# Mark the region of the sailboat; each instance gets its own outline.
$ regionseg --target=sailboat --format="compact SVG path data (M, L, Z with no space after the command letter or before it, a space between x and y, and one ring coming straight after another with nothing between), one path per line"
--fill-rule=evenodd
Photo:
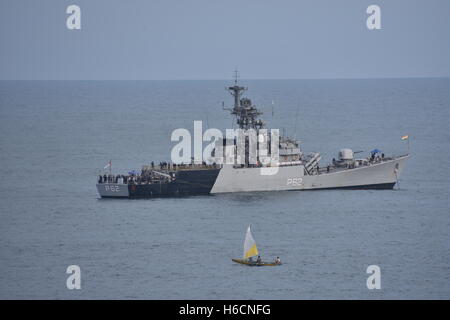
M252 260L253 258L259 255L258 248L257 250L256 242L253 237L251 232L251 228L252 227L248 226L246 234L244 243L244 247L243 258L241 259L232 259L233 262L250 266L276 266L281 264L282 263L270 262L264 262L262 261L258 262L254 260Z

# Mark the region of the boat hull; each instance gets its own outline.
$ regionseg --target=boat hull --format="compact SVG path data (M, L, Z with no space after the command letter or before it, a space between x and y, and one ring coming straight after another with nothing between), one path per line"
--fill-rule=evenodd
M333 170L328 173L305 175L303 165L286 166L271 168L235 168L230 165L225 165L219 169L195 170L184 170L176 172L176 179L168 183L139 184L133 185L109 183L96 185L101 198L129 198L134 199L145 198L202 195L226 193L269 191L298 191L332 189L393 189L405 166L406 160L410 157L406 155L401 157L365 166L342 170Z
M263 262L259 263L253 262L248 262L247 260L241 259L231 259L232 261L236 263L245 265L250 266L278 266L282 264L277 264L273 262Z
M312 190L327 189L392 189L397 181L405 165L406 159L410 156L404 156L391 160L385 161L367 166L363 166L352 169L339 170L328 173L315 174L311 175L304 175L304 168L300 165L274 168L276 173L272 174L262 171L266 168L248 168L236 169L231 166L224 166L220 172L210 193L247 192L264 191Z

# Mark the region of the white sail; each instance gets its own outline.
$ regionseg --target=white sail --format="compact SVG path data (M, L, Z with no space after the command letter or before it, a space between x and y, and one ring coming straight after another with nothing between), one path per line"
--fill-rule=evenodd
M258 251L255 240L254 239L251 232L250 226L249 226L246 233L244 244L244 252L243 256L245 260L246 259L250 257L256 256L258 255Z

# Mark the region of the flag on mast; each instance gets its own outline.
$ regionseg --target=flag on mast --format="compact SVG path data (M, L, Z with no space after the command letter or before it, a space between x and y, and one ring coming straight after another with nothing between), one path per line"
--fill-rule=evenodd
M111 166L111 159L104 167L104 169L110 168Z
M409 138L409 135L405 135L401 137L401 140L405 140Z

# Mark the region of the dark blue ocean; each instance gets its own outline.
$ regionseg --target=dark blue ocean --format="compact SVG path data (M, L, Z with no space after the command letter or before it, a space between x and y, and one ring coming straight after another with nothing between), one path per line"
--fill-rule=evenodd
M408 144L399 137L409 133L411 156L399 181L400 190L321 191L233 194L184 198L143 200L100 200L95 185L97 176L110 159L114 173L123 173L154 161L170 160L171 132L177 128L193 129L193 120L203 120L204 128L230 128L233 120L221 104L232 105L231 96L224 89L232 81L1 81L0 89L0 298L40 299L314 299L450 299L450 154L450 79L381 79L377 80L309 80L241 81L249 88L247 95L265 112L263 116L269 126L301 140L304 152L321 151L324 164L336 156L339 149L346 147L367 152L377 147L387 154L404 154ZM250 268L232 263L231 258L241 256L245 230L250 223L263 260L279 255L284 263L281 267ZM367 290L366 267L375 264L381 268L381 290ZM81 267L81 290L68 290L66 269L70 264Z

